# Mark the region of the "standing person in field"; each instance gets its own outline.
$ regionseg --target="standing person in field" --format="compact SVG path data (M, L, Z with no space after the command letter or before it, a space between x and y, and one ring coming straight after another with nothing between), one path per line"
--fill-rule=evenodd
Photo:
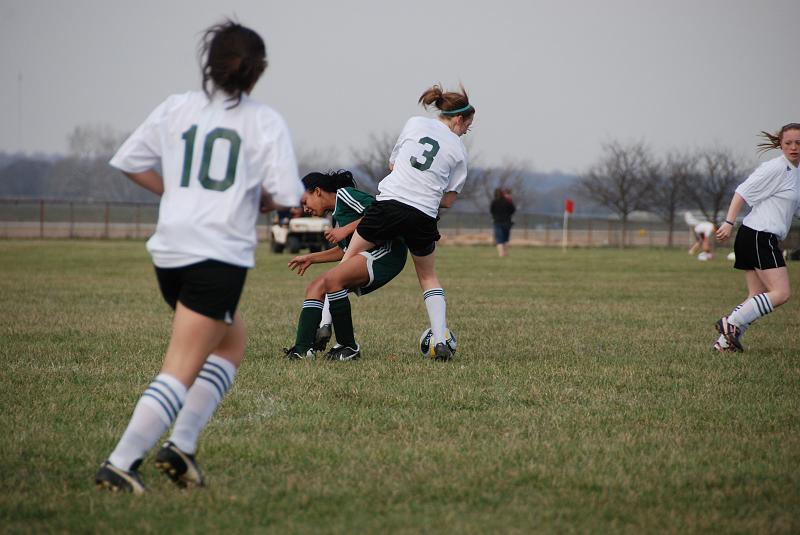
M513 224L512 217L516 209L512 199L510 190L502 188L495 188L494 197L490 205L490 210L493 220L494 235L498 254L499 257L507 257L507 245L510 239L510 232Z
M110 163L139 185L161 196L156 232L147 243L163 298L174 311L172 334L160 372L143 393L118 444L94 475L99 488L140 493L146 490L137 472L144 456L174 422L172 434L155 456L155 466L180 486L203 486L204 478L195 458L199 436L231 385L245 353L246 328L237 308L248 268L254 267L256 240L255 225L259 209L298 204L302 191L288 129L282 117L270 108L251 99L249 94L267 66L265 44L257 32L230 21L208 28L201 42L203 90L169 96L122 145Z
M327 294L330 304L330 313L337 343L324 357L329 360L346 361L358 359L361 355L361 349L355 340L348 291L363 295L381 288L403 271L408 251L402 240L397 238L354 256L314 279L308 286L298 324L295 345L284 351L288 359L314 358L317 350L325 349L319 343L318 326L323 315L323 304ZM351 237L363 214L375 200L373 196L356 188L352 175L348 170L334 173L310 173L301 180L306 190L301 202L306 213L320 217L331 211L335 227L328 234L330 240L338 245L328 250L295 257L287 265L302 276L312 264L334 262L342 259ZM336 292L331 289L342 288Z
M761 132L767 141L759 145L762 151L780 147L783 154L762 164L741 184L737 187L725 219L716 233L717 240L723 241L729 238L739 212L745 203L751 208L736 236L734 247L736 269L744 270L748 291L747 299L733 309L731 313L717 321L716 327L720 335L714 347L719 351L744 351L740 340L746 329L754 322L788 301L791 294L788 271L778 242L785 238L791 225L792 217L800 217L800 174L797 169L800 162L800 123L791 123L784 126L775 134Z
M450 207L463 187L467 174L467 151L460 137L469 131L476 109L471 105L463 86L460 92L447 92L437 85L426 90L417 101L425 108L432 106L439 110L438 118L413 117L407 121L396 143L389 160L390 174L379 183L377 199L366 211L352 238L344 259L401 237L411 253L423 295L434 338L434 354L436 360L449 360L453 354L445 342L446 318L446 306L445 295L435 271L435 244L440 238L437 226L439 211Z

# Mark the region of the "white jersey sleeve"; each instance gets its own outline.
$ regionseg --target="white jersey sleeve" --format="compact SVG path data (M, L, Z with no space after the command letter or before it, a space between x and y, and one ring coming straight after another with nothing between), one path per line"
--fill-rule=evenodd
M156 168L161 162L163 151L160 134L163 122L167 112L182 95L172 95L155 108L142 124L127 138L110 161L110 165L124 172L137 173Z
M463 159L459 160L451 173L449 182L445 192L453 191L460 194L467 179L467 163L466 150L464 150L464 155Z
M747 179L736 188L736 191L751 207L760 202L773 196L782 186L780 173L783 168L775 165L775 159L761 164Z
M262 114L262 131L269 133L269 139L262 145L257 158L263 163L259 168L266 172L261 186L271 195L275 204L287 207L299 206L303 191L303 187L298 175L298 168L288 127L282 117L277 113L273 111L268 114Z
M407 131L412 120L408 120L404 126L394 146L389 158L389 162L390 168L394 167L397 157L405 139L407 138Z

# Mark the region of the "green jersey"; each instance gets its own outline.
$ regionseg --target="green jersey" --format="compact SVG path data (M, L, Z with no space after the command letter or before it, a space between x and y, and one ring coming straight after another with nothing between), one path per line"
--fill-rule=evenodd
M402 239L397 238L360 254L367 259L367 266L369 277L368 283L356 291L360 294L365 294L384 286L402 271L407 257L407 248ZM333 214L333 221L336 226L342 227L362 217L368 206L375 202L375 198L370 194L351 187L337 189L335 208ZM336 244L342 249L346 249L350 241L350 236Z
M364 212L368 206L372 204L375 200L373 196L367 193L351 187L345 187L337 190L336 197L336 204L332 217L335 226L341 227L345 226L362 217ZM336 245L345 250L349 244L350 235Z

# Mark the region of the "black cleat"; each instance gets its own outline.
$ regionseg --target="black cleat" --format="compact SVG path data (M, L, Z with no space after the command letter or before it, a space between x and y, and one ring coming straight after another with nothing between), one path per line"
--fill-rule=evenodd
M724 336L729 346L735 350L743 352L744 348L740 342L741 331L738 326L728 322L728 316L724 316L716 322L715 327L720 334Z
M155 467L172 480L178 486L182 488L191 487L200 487L205 486L205 480L202 472L193 455L184 452L171 442L166 442L158 452L155 458Z
M433 359L439 361L449 361L453 355L452 351L447 344L439 342L435 345L434 350L434 354Z
M355 349L337 344L325 355L326 360L339 361L348 361L360 359L360 347L357 345Z
M137 470L143 460L139 459L132 464L129 471L122 470L113 465L108 461L103 462L95 475L95 483L98 488L102 490L109 490L113 492L129 492L135 494L145 494L147 490L140 478Z
M296 349L296 346L292 346L291 348L283 348L284 355L286 359L293 360L306 360L304 359L314 360L316 357L316 353L313 348L309 349L304 353L301 352Z
M326 349L329 342L332 336L332 327L330 324L326 324L319 327L316 332L314 345L313 349L317 351L323 351Z

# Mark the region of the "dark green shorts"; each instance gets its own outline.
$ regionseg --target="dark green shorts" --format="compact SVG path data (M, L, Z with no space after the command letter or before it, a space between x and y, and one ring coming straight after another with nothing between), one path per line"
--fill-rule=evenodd
M404 268L407 256L407 248L401 241L393 240L383 245L361 253L359 253L367 259L367 267L369 274L369 282L365 285L357 290L357 294L364 295L373 291L385 285L398 275Z

